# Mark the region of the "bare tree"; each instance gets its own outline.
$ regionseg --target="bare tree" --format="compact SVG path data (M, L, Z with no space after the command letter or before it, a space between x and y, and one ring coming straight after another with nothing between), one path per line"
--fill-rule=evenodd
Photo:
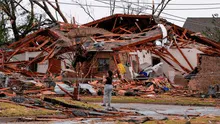
M1 17L1 22L5 22L3 23L9 27L7 28L4 27L6 26L2 26L1 31L1 33L8 32L12 31L13 33L12 39L13 38L15 42L24 37L28 34L43 27L49 27L54 24L58 22L57 21L53 14L51 13L51 9L48 8L51 7L58 13L65 23L69 23L68 22L66 18L62 12L60 8L58 0L51 1L45 0L0 0L0 4L1 10L0 9ZM35 7L38 6L44 10L46 14L36 13L35 11ZM49 18L45 17L47 15Z
M5 13L1 11L0 16L0 45L3 44L8 41L8 36L9 38L8 34L8 30L6 26L6 21L5 16L6 14Z
M91 9L88 5L87 1L85 1L85 5L84 5L78 0L73 0L73 2L77 3L89 17L93 20L95 20L91 11Z
M55 0L52 4L52 1L44 0L40 1L42 0L32 0L32 1L44 10L53 22L57 22L56 18L54 16L51 12L51 9L50 11L48 5L50 5L60 16L65 23L69 23L68 22L66 18L62 12L59 5L58 0ZM53 4L54 2L55 4L55 5Z
M153 15L158 18L163 11L171 0L161 0L161 1L155 8L155 5L154 0L152 0L152 5L153 3L152 8L152 15Z
M5 20L5 23L10 27L4 30L12 30L14 38L15 42L16 41L24 37L29 33L40 28L38 26L43 24L45 20L42 20L42 17L35 13L34 10L34 5L32 1L33 0L29 0L29 5L31 6L25 7L24 0L2 0L0 1L1 13L5 15L3 20Z
M114 14L115 8L116 0L110 0L110 15L113 15Z

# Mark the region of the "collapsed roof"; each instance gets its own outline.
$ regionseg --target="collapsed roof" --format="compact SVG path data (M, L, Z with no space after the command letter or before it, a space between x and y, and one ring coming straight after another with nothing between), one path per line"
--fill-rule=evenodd
M93 43L103 43L98 51L112 50L115 51L132 51L146 49L151 51L166 61L167 57L178 63L178 61L168 52L166 48L160 45L159 46L155 44L155 40L160 39L160 42L167 38L167 42L163 44L167 47L179 49L181 53L181 48L196 48L205 53L211 55L220 55L220 45L214 41L207 38L199 35L193 32L170 23L165 20L161 20L161 24L157 25L153 20L152 15L129 15L117 14L111 16L100 19L83 25L78 27L78 26L70 24L60 23L60 25L49 29L42 29L34 33L27 36L19 41L15 42L8 46L9 51L2 51L1 57L3 61L1 70L5 70L7 68L12 64L22 64L29 65L35 61L41 62L54 57L63 53L72 51L76 51L77 47L75 46L78 44L86 46L86 50L97 50ZM26 52L32 52L35 51L40 51L41 53L31 61L21 62L13 62L9 60L15 55ZM181 68L187 72L191 71L183 67ZM164 35L164 31L167 31L166 36ZM24 70L19 70L20 73Z

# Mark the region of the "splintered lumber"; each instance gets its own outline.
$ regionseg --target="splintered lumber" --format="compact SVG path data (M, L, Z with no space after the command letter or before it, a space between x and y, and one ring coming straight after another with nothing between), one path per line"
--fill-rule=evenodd
M50 91L54 89L52 88L44 88L46 89L34 90L28 90L24 91L24 94L30 94L35 93L39 93L43 91L47 91L50 90Z
M52 98L46 97L45 96L44 101L49 102L55 104L62 105L60 106L71 108L75 108L87 110L88 108L83 107L75 105L69 104L66 103Z
M57 84L58 87L69 96L73 99L74 99L74 96L67 91L59 85Z
M184 38L188 39L185 34L187 33L187 29L185 29L180 37L181 38L186 37Z
M140 27L137 23L136 21L135 24L141 33L142 32L143 32Z
M127 26L127 24L125 24L120 26L119 26L113 29L112 32L114 32L118 30L123 27Z
M129 45L121 46L116 48L112 48L112 49L117 51L120 50L124 49L125 48L132 47L138 45L143 45L147 43L148 42L156 40L162 38L162 34L157 34L155 35L140 41L128 44Z
M175 40L174 43L176 46L178 50L186 61L192 70L193 70L193 66L192 65L182 51L179 47L177 43L176 42Z
M113 27L111 31L113 31L114 27L115 28L118 18L116 18L114 22L114 23Z
M151 49L155 54L159 56L168 64L172 67L173 67L174 70L181 72L181 71L175 68L163 55L159 52L157 50Z
M119 28L122 30L128 33L132 34L132 32L123 28Z
M185 72L189 73L191 71L185 67L172 55L168 50L164 48L163 50L165 50L168 55L172 58L174 62L178 64Z

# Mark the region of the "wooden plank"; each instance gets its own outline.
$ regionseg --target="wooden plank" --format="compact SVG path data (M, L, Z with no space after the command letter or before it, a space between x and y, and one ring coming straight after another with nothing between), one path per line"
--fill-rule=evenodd
M155 52L153 53L161 57L166 63L172 67L173 67L174 70L181 72L181 71L175 68L163 55L159 52L155 50L153 49L155 48L151 49L151 51Z
M127 45L121 46L116 48L112 48L112 50L120 51L120 49L131 47L137 46L138 45L142 45L148 42L156 40L162 38L162 34L158 34L150 37L137 42L131 43Z
M141 33L142 32L143 32L140 27L137 23L136 21L135 24Z
M114 22L114 23L113 27L111 31L112 33L114 28L115 28L118 18L116 18Z
M187 29L185 29L180 37L182 40L184 36L187 40L188 38L184 35L187 33Z
M176 42L175 40L174 43L181 54L190 67L192 70L194 69L191 64L182 51L179 47L177 43Z
M188 73L191 72L190 70L185 67L172 55L168 50L164 48L163 51L164 49L173 60L175 63L179 65L182 69Z
M49 42L50 42L50 38L47 39L41 44L36 48L37 50L44 46L45 45Z
M118 30L123 27L127 26L127 24L125 24L120 26L119 26L113 29L112 32L114 32Z
M133 34L132 32L123 28L121 28L119 29L128 33Z

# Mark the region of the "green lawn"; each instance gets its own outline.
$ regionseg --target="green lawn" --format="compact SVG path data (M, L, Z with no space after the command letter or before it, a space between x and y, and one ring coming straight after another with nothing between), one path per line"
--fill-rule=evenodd
M58 112L57 111L42 109L35 109L29 108L22 106L10 103L8 103L0 102L0 117L11 117L26 116L30 116L45 115L49 115L58 114Z
M66 97L68 98L64 97L54 97L56 98L51 98L62 102L63 102L67 104L73 105L85 108L90 109L88 108L99 109L103 109L103 107L99 105L90 103L87 103L82 101L78 101L72 100L73 99Z
M204 106L215 106L217 105L217 101L214 99L207 98L205 99L200 98L186 97L177 97L166 95L159 95L155 98L145 98L133 96L129 97L123 96L113 96L112 99L112 103L136 103L153 104L164 104L181 105L187 105ZM81 100L87 102L102 102L102 99L104 99L100 96L80 96Z

